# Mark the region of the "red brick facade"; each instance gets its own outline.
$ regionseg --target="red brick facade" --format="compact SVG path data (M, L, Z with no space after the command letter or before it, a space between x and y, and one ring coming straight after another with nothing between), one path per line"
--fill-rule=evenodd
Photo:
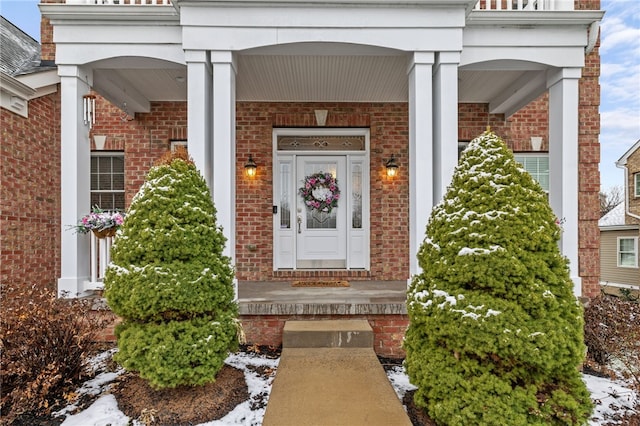
M409 278L409 260L408 107L406 103L294 103L238 102L236 106L237 123L236 134L236 271L239 280L290 280L294 278L323 277L346 278L350 280L404 280ZM273 159L272 128L315 127L314 109L329 109L326 127L357 127L370 129L371 224L370 243L371 270L350 272L322 271L305 272L273 271L273 218L272 209ZM60 276L60 92L29 101L29 119L0 109L1 147L0 179L2 184L0 204L0 282L10 284L38 284L55 288L56 279ZM127 206L143 182L150 167L170 146L170 140L187 139L187 110L185 102L153 102L149 113L129 117L119 109L98 97L97 118L92 134L108 135L105 150L124 150ZM584 296L593 297L599 293L599 230L597 224L599 213L599 88L600 60L597 46L587 57L579 87L579 266ZM548 150L548 96L544 95L508 119L501 115L489 114L487 104L459 104L459 141L468 141L479 135L489 126L516 152L530 151L530 136L541 136L543 140L542 152ZM396 356L408 321L405 315L393 316L372 316L368 318L376 334L375 344L379 354ZM278 344L281 340L282 326L289 317L281 316L243 317L248 337L256 343ZM52 28L47 19L42 20L42 59L55 60ZM394 153L400 167L398 176L391 180L385 175L384 162ZM250 153L259 166L256 178L249 180L244 175L244 165ZM599 10L601 0L575 0L575 10ZM45 4L61 0L43 0Z
M0 108L0 188L0 282L4 285L37 285L55 290L57 279L60 275L60 129L59 125L60 109L60 97L58 92L29 101L29 117L25 118Z

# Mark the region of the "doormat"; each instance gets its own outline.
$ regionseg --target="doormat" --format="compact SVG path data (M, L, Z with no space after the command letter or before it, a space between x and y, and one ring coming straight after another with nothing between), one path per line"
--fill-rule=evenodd
M337 280L324 280L320 281L292 281L292 287L348 287L350 286L348 281L341 280L335 281Z

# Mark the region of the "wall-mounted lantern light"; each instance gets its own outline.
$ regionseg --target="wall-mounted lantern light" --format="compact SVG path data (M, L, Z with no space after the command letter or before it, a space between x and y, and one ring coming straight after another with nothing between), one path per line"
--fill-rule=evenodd
M91 94L83 95L83 118L84 124L88 126L90 130L95 123L96 103L96 96Z
M387 161L385 165L386 167L387 176L391 178L396 177L399 166L396 162L395 156L392 154L391 158Z
M245 172L247 176L251 178L255 176L257 171L257 165L253 159L251 154L250 154L248 159L244 166Z

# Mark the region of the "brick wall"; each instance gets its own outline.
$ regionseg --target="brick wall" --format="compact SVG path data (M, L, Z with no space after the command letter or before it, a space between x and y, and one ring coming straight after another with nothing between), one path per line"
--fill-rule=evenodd
M187 139L187 125L186 102L153 102L149 113L140 113L132 117L99 96L96 97L96 123L92 131L92 135L107 135L104 151L115 150L125 152L125 183L126 203L127 207L143 183L150 168L159 157L170 149L170 140Z
M49 19L42 17L41 20L40 30L41 36L41 59L45 61L55 61L55 45L53 41L53 27L51 24ZM40 3L65 3L66 0L40 0Z
M600 292L599 280L600 276L600 232L598 227L599 209L600 176L599 172L600 152L599 136L600 132L600 118L599 114L600 96L599 76L600 72L599 40L594 49L585 59L585 66L582 71L582 77L579 83L579 184L578 205L579 222L578 226L579 236L579 250L578 255L579 273L582 278L582 284L583 296L591 298L597 296ZM575 10L600 9L600 0L575 0Z
M459 116L458 137L459 141L470 141L484 132L488 127L503 139L509 148L515 152L524 152L531 151L531 136L539 136L543 138L542 151L548 151L548 95L545 93L509 118L505 118L503 114L489 114L488 104L459 104L458 112Z
M0 146L0 226L0 282L9 285L30 285L34 284L55 290L60 271L60 238L61 230L60 215L60 97L58 92L29 101L29 117L25 118L0 108L1 141Z
M240 102L237 106L237 121L236 138L237 148L236 177L237 182L236 257L237 277L242 280L286 280L295 278L330 276L335 278L389 280L407 279L409 275L408 258L408 114L407 105L403 103L375 104L363 103L329 103L315 104L293 103L248 103ZM272 154L272 131L274 127L315 127L314 109L325 109L329 111L325 127L361 127L370 128L371 230L370 234L371 268L370 272L308 271L273 271L272 194L273 173ZM393 180L386 177L384 164L392 154L396 156L401 171ZM258 174L253 180L244 176L244 165L250 153L258 164Z

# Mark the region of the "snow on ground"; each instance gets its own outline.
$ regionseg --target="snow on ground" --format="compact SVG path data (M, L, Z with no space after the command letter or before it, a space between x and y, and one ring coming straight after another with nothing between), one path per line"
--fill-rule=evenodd
M251 408L252 402L261 399L264 394L268 397L275 374L266 378L246 367L258 367L262 366L276 370L280 359L270 359L262 355L239 352L230 355L224 362L244 372L250 398L239 405L222 419L201 424L200 426L229 426L233 425L254 426L260 426L267 407ZM132 420L119 410L114 396L108 393L110 384L123 370L112 373L100 372L94 379L87 382L78 390L78 394L102 395L88 408L76 414L70 415L77 407L71 405L56 413L55 416L67 416L61 426L128 426ZM100 371L106 361L114 352L110 351L109 355L99 354L101 360L97 362L94 371ZM142 424L134 420L133 426L142 426ZM110 380L104 380L107 374L111 374ZM96 393L97 387L101 390Z
M127 426L132 420L119 410L114 396L108 393L111 383L123 370L112 372L106 371L106 363L116 350L110 350L102 353L92 360L93 369L97 374L95 378L88 381L78 390L78 394L101 395L88 408L75 414L70 414L78 410L73 404L54 414L59 417L66 417L61 426ZM197 426L223 426L242 425L261 426L266 407L252 407L252 401L260 400L263 395L269 395L275 374L265 378L248 367L264 367L276 370L280 359L271 359L259 354L249 354L240 352L232 354L227 358L226 363L244 372L250 396L248 400L239 405L222 419L201 424ZM631 408L635 400L640 397L620 382L584 374L583 378L596 404L589 426L598 426L607 423L615 423L615 418ZM402 399L407 391L414 390L415 386L411 384L402 366L395 366L387 371L387 375L398 397ZM138 422L133 420L133 426L143 426Z
M631 409L640 396L630 389L624 386L621 382L613 381L609 379L583 374L583 378L592 397L596 405L590 424L592 426L600 425L606 422L614 423L617 416L623 414Z

